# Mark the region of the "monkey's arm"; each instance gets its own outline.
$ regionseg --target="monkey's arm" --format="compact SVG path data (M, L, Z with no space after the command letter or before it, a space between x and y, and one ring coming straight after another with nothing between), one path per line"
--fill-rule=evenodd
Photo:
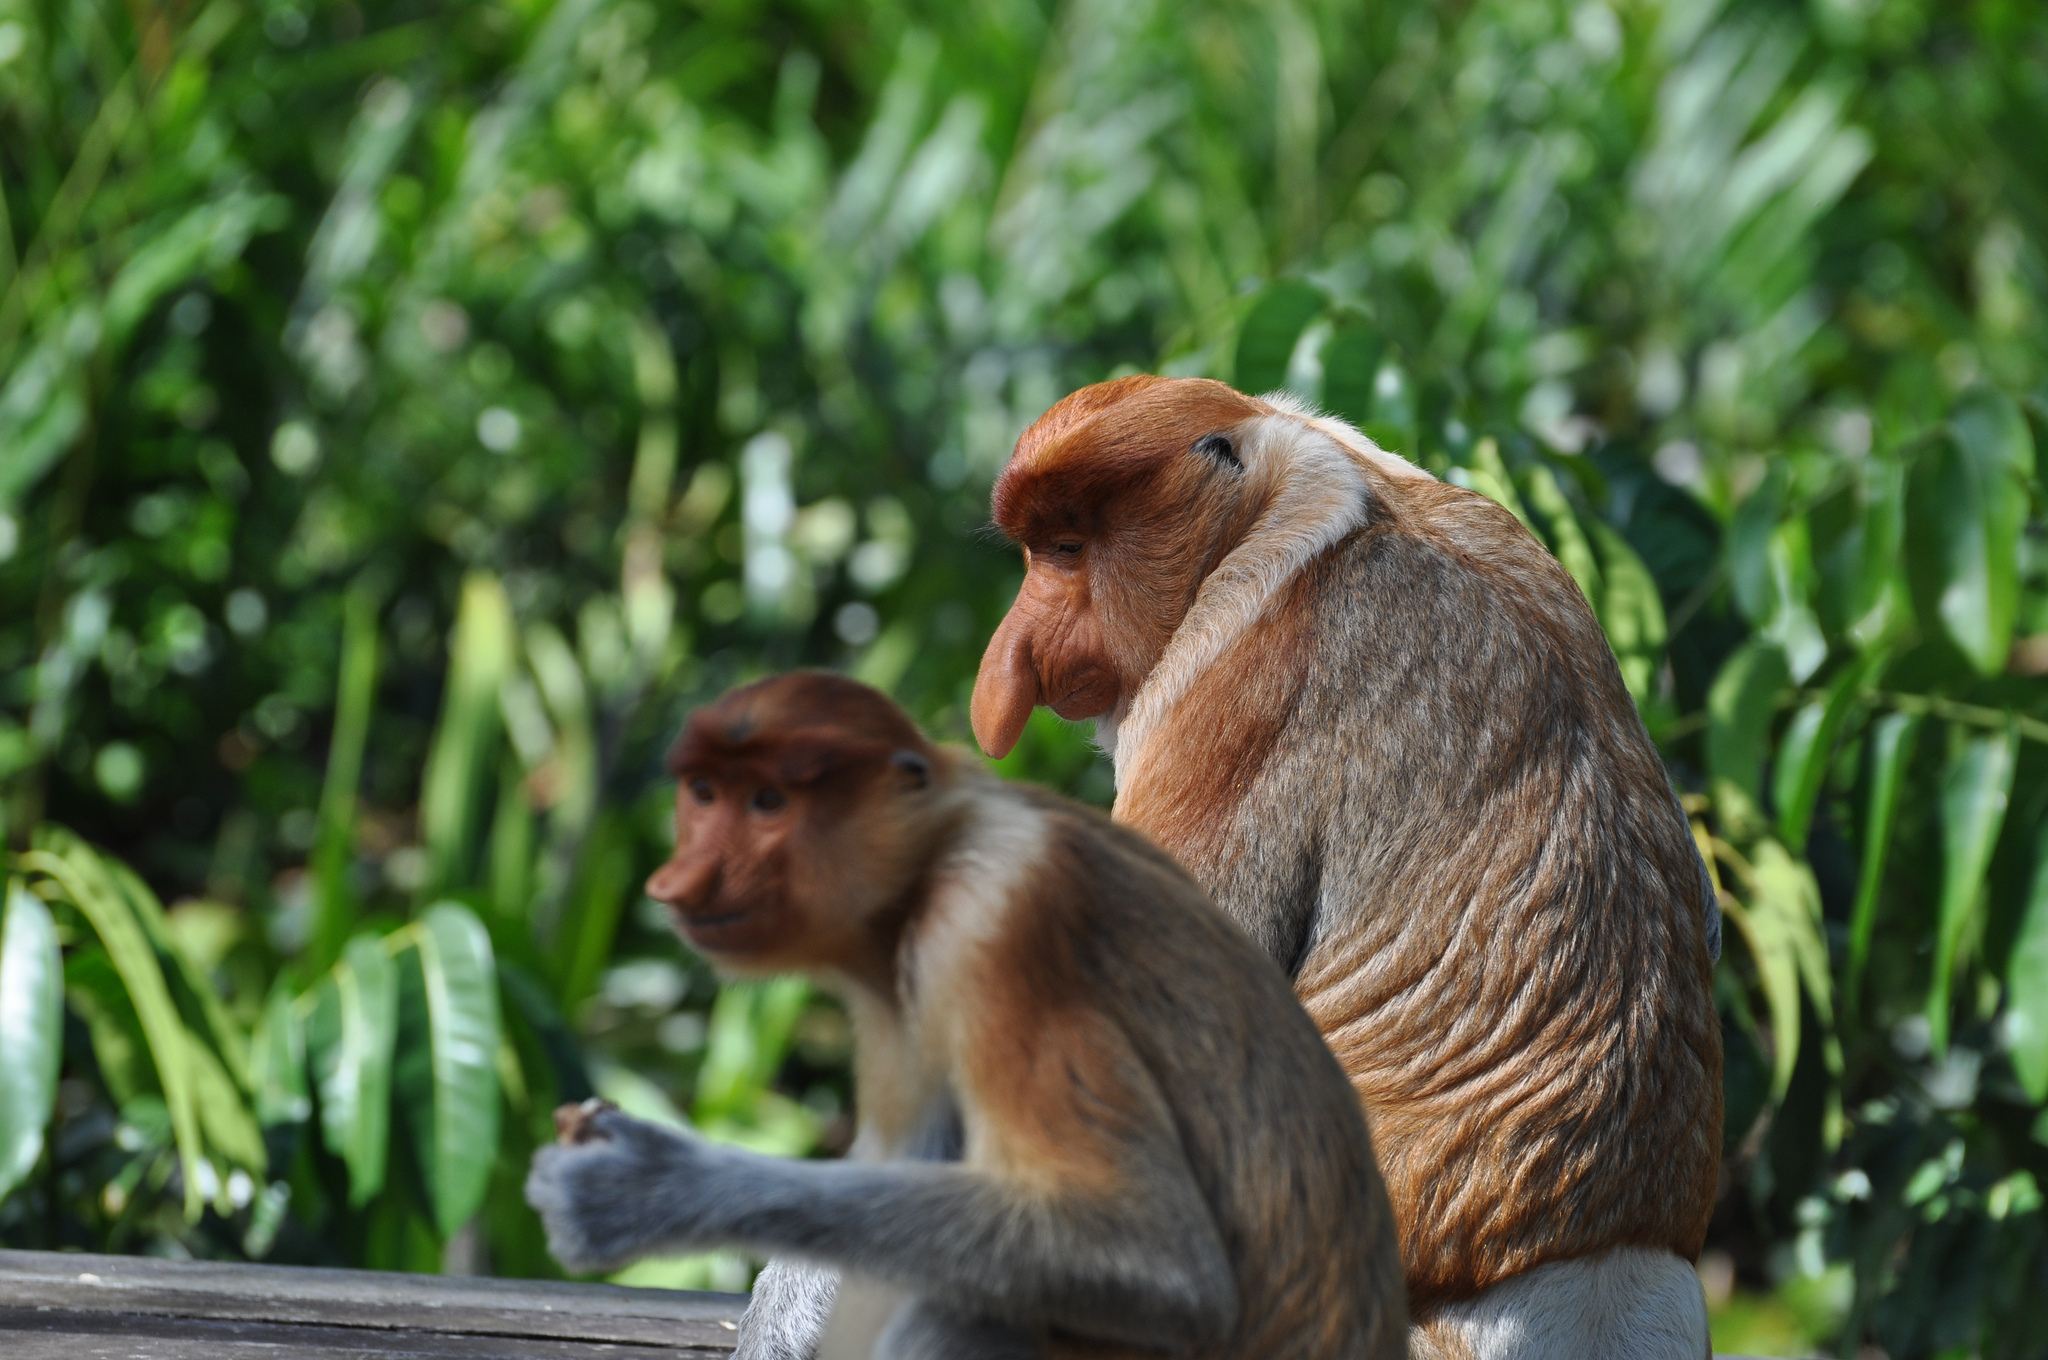
M808 1162L774 1158L713 1144L608 1111L593 1118L594 1140L537 1151L525 1193L546 1224L551 1252L572 1269L602 1268L654 1251L737 1245L855 1268L966 1312L1027 1325L1053 1325L1098 1338L1174 1349L1227 1335L1238 1314L1235 1286L1219 1234L1186 1167L1149 1154L1132 1171L1135 1194L1111 1197L1015 1186L965 1164Z

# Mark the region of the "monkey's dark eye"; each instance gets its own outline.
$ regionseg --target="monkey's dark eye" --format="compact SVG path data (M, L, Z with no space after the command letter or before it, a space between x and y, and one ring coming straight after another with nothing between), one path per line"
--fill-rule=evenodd
M891 757L892 763L912 775L917 788L924 788L929 784L930 768L928 761L919 753L907 749L896 753Z
M1212 459L1236 471L1242 472L1243 465L1228 437L1221 433L1211 433L1196 441L1193 447L1193 452Z
M781 810L786 804L787 798L780 790L771 787L758 790L750 800L749 805L756 812L771 813Z
M1053 545L1053 551L1055 556L1061 559L1070 560L1079 556L1083 548L1083 544L1079 541L1061 541Z
M689 787L694 800L701 804L709 804L714 801L716 796L715 791L710 781L700 778L691 782Z

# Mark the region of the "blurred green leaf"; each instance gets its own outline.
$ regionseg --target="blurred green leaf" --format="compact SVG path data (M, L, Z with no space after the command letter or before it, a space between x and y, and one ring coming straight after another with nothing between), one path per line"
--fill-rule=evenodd
M1371 421L1375 407L1377 375L1386 349L1383 337L1373 328L1356 321L1337 326L1321 350L1323 373L1321 405L1362 429Z
M289 987L281 981L272 988L254 1034L251 1055L255 1116L262 1125L298 1124L310 1117L312 1106L307 1082L304 1023L296 1008Z
M2008 1010L2007 1037L2015 1072L2029 1098L2038 1104L2048 1100L2048 836L2041 839L2019 929L2007 965Z
M1284 279L1271 284L1254 303L1239 328L1234 369L1236 387L1250 394L1260 394L1284 387L1292 353L1302 333L1326 305L1322 291L1300 279Z
M0 1202L27 1177L42 1153L45 1132L54 1112L57 1079L62 1055L63 969L55 929L46 905L17 878L6 882L4 918L0 918Z
M164 295L202 270L218 269L240 255L253 234L264 227L280 225L289 211L286 200L278 196L233 189L220 198L194 206L173 223L148 235L146 244L125 263L108 290L103 315L106 342L118 346Z
M1543 517L1546 544L1577 583L1589 606L1596 606L1605 596L1602 575L1587 538L1554 473L1545 465L1538 463L1530 466L1523 476L1521 484L1531 506Z
M100 856L74 836L47 825L38 830L36 848L19 859L23 868L46 875L58 884L99 936L135 1009L150 1049L184 1170L186 1217L195 1221L203 1208L197 1169L203 1146L188 1046L194 1042L179 1017L157 955L131 901L116 884Z
M444 1236L452 1234L477 1211L488 1183L492 1162L479 1151L498 1146L500 1100L496 1064L500 1039L497 980L489 936L472 912L459 904L444 901L429 908L418 923L415 940L425 994L432 1072L431 1101L412 1112L422 1167L426 1170L436 1225Z
M1895 712L1883 716L1873 725L1868 745L1869 797L1864 823L1857 893L1852 909L1845 989L1845 1009L1853 1010L1860 1002L1862 982L1872 940L1877 907L1901 793L1921 720L1918 714Z
M1777 702L1789 679L1783 651L1772 642L1755 638L1743 644L1723 665L1708 695L1707 763L1715 803L1723 820L1740 835L1762 827L1763 768Z
M1933 443L1914 467L1908 501L1908 528L1916 550L1917 570L1945 632L1978 671L1989 676L2005 668L2018 602L2019 537L2028 509L2027 482L2033 472L2034 452L2027 424L2016 404L2002 393L1982 388L1959 402L1949 424L1949 437Z
M364 582L358 582L344 598L341 658L333 727L317 816L317 837L309 868L314 917L309 965L317 971L333 964L354 924L354 904L350 901L347 879L355 830L356 798L375 694L379 662L377 599Z
M1782 513L1788 473L1782 463L1772 463L1762 483L1738 507L1723 543L1730 584L1738 608L1752 623L1762 625L1772 616L1777 602L1770 558L1771 541Z
M466 881L479 820L485 769L496 748L500 722L498 711L499 688L511 663L514 639L511 609L498 579L478 571L465 579L450 649L448 679L434 742L423 779L420 801L421 832L429 858L429 887L436 889Z
M1934 972L1927 1003L1931 1038L1936 1053L1946 1052L1950 1030L1952 985L1974 927L1981 925L1981 908L1992 851L2005 817L2017 760L2018 736L2014 732L1974 736L1958 744L1943 773L1940 795L1943 847L1942 885L1934 953Z
M388 1151L391 1075L397 1024L397 972L381 938L360 934L348 942L341 957L314 994L315 1002L307 1029L307 1042L320 1100L321 1123L325 1146L349 1168L351 1205L366 1204L384 1185Z

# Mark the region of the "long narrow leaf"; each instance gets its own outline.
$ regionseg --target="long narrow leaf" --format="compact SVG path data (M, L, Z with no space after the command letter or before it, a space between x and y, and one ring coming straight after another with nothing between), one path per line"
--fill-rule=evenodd
M1948 637L1978 671L1995 675L2005 666L2018 606L2020 530L2027 515L2027 480L2033 472L2034 453L2030 431L2017 405L2001 393L1982 388L1957 406L1949 428L1951 437L1935 445L1913 468L1907 508L1908 540L1923 601L1928 600Z
M75 838L47 826L38 832L39 848L21 857L22 867L54 879L101 939L137 1012L157 1072L184 1173L184 1208L188 1219L196 1221L203 1208L198 1170L203 1144L187 1047L192 1041L176 1009L157 954L129 899L115 884L98 855Z
M2007 1034L2015 1073L2028 1096L2037 1104L2048 1101L2048 837L2044 837L2037 853L2035 869L2020 928L2008 962L2007 985L2010 1010L2007 1023Z
M312 1107L306 1077L306 1046L304 1028L288 988L279 984L267 1000L252 1043L252 1083L257 1120L263 1125L298 1124L310 1116Z
M1845 669L1830 686L1823 699L1802 708L1789 725L1778 752L1774 790L1780 840L1795 854L1804 854L1813 815L1835 749L1865 681L1882 662L1882 657L1874 654Z
M1300 335L1326 304L1322 292L1312 285L1299 280L1283 280L1274 284L1254 303L1241 326L1236 350L1235 383L1244 392L1261 393L1281 387L1285 383L1290 359Z
M394 967L378 937L360 935L350 940L319 994L308 1036L320 1095L322 1132L326 1146L349 1167L351 1205L363 1205L382 1188L387 1164L392 1060L397 1028L397 987Z
M349 592L344 608L342 654L337 685L335 720L319 807L317 838L309 869L315 910L310 965L316 970L326 968L337 957L354 923L353 905L348 899L347 874L355 825L356 797L375 693L378 665L377 599L360 584Z
M1735 907L1729 913L1742 932L1756 964L1772 1019L1774 1057L1772 1090L1774 1098L1782 1097L1789 1087L1801 1042L1799 1001L1802 984L1823 1022L1832 1016L1832 1000L1821 921L1819 892L1810 870L1796 861L1777 842L1767 839L1756 846L1754 898L1747 908Z
M1845 1012L1853 1014L1859 1004L1883 876L1899 804L1899 796L1922 718L1918 715L1894 711L1873 725L1869 746L1870 792L1864 827L1858 889L1852 912L1843 1004Z
M441 713L422 786L420 812L422 833L430 863L429 888L444 888L462 880L468 868L479 819L486 762L494 752L499 726L499 688L512 658L513 632L510 606L500 581L486 573L474 573L465 581L450 650L448 680Z
M53 923L46 905L17 879L7 883L0 928L0 1201L25 1179L41 1155L46 1127L52 1118L62 1050L62 960Z
M1739 648L1723 666L1708 693L1707 760L1714 801L1724 823L1740 835L1762 828L1763 767L1775 705L1789 678L1783 652L1774 644L1754 639Z
M444 1237L453 1234L477 1211L487 1187L492 1159L479 1150L496 1148L501 1103L495 1065L501 1034L495 969L488 932L467 907L445 901L430 908L421 918L416 938L429 1028L432 1075L429 1129L422 1140L421 1163L427 1174L435 1222Z
M1934 1051L1945 1054L1949 1038L1952 985L1956 971L1963 965L1966 938L1978 916L1991 856L2007 808L2017 756L2018 734L2010 732L1970 738L1953 754L1944 773L1940 795L1944 850L1942 888L1935 945L1934 976L1926 1004Z

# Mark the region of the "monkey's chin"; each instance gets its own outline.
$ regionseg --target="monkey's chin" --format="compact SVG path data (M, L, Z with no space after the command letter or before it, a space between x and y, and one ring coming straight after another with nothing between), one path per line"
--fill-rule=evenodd
M678 911L672 912L672 918L678 930L692 947L705 954L728 957L752 953L756 942L751 938L750 919L755 914L752 909L744 908L692 917Z

